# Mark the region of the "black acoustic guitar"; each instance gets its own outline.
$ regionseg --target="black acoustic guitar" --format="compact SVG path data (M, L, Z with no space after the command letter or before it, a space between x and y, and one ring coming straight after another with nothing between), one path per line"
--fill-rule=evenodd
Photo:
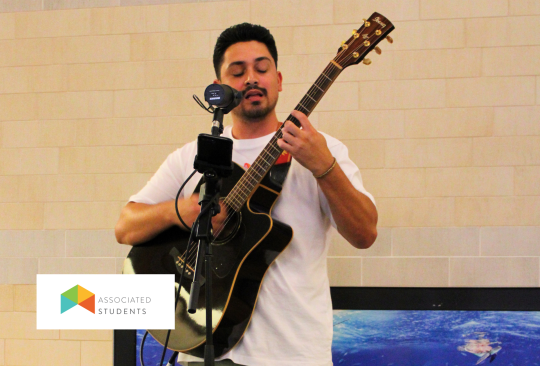
M213 260L213 270L211 274L202 272L202 284L207 276L212 275L213 307L213 329L215 356L218 357L233 348L241 338L249 324L263 279L268 268L291 241L293 234L291 227L271 218L271 210L281 192L281 185L288 170L288 164L275 164L282 153L276 142L282 135L281 127L252 165L246 172L236 164L232 175L223 181L221 195L230 215L225 227L214 229L216 239L212 242ZM123 269L123 274L174 274L177 286L182 286L175 317L175 328L171 333L168 348L199 357L204 357L204 348L206 327L205 320L205 291L201 289L196 314L186 312L195 261L195 244L187 253L189 234L174 226L151 240L133 247L125 261ZM385 38L392 42L388 35L395 27L383 16L374 12L347 41L342 43L335 58L330 62L295 109L309 116L316 106L344 68L362 61L366 64L372 63L364 57L374 49L380 54L380 50L376 45ZM159 343L165 344L167 330L148 330ZM178 283L184 265L186 269L182 284ZM298 121L291 114L287 119L300 126Z

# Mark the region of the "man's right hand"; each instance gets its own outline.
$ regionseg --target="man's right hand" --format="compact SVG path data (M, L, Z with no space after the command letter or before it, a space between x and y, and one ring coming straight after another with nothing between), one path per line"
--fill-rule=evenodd
M199 198L199 194L194 193L191 197L183 201L190 201L190 208L186 211L192 212L196 212L196 216L188 218L190 219L189 223L182 215L182 218L186 224L188 224L190 228L200 212L200 207L198 203ZM220 227L225 223L227 216L227 208L221 201L220 204L221 210L217 215L212 218L212 225L214 232L217 232ZM178 225L184 229L184 224L183 226L178 219Z

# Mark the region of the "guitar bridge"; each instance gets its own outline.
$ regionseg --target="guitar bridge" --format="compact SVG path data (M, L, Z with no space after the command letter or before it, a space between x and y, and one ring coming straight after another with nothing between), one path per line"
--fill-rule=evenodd
M184 269L184 259L183 259L179 256L176 257L178 258L175 263L179 273L181 274ZM187 278L192 278L193 274L194 274L194 270L191 265L187 264L186 267L184 274Z
M172 248L170 252L171 256L173 257L177 272L181 275L184 273L184 278L189 280L193 280L195 270L191 264L185 262L184 256L180 255L180 253L177 248ZM205 283L205 278L201 274L200 278L200 282L201 286ZM184 272L184 266L186 267Z

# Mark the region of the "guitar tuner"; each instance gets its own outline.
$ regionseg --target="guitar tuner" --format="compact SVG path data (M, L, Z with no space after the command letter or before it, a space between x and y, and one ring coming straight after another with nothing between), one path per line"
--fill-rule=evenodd
M377 46L375 48L376 53L380 55L382 53L381 49Z
M392 44L393 43L393 39L389 36L387 36L386 39L388 42Z
M366 65L370 65L372 63L370 59L366 58L363 60L363 63Z

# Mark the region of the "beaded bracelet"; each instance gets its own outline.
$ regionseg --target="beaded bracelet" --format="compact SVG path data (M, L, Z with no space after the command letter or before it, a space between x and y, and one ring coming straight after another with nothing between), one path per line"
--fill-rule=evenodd
M335 167L337 163L337 160L334 156L334 160L332 164L329 169L325 172L319 175L314 175L315 178L318 179L322 178L331 172Z

